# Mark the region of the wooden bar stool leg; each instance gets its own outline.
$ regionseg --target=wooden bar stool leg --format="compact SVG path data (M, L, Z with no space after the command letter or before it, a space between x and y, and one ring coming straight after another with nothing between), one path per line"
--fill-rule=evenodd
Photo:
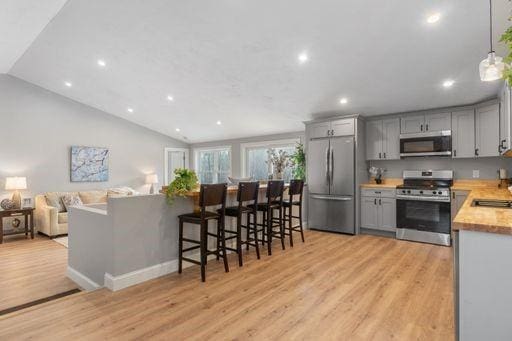
M250 218L249 219L250 214L251 213L247 212L247 218L246 239L247 242L246 247L247 252L249 249L250 230L250 228L249 224Z
M221 240L221 231L219 227L219 222L217 225L217 234L216 245L217 249L216 256L216 260L219 261L220 259Z
M257 259L260 259L259 243L258 236L256 221L256 214L254 214L254 223L252 229L254 238L254 242L256 251ZM251 214L249 212L247 215L247 225L249 231L251 229L250 218Z
M206 256L207 250L207 222L201 222L200 229L200 256L201 276L202 282L205 282L206 278L206 270L207 254Z
M269 208L266 214L267 218L266 220L267 238L267 244L268 254L269 256L272 255L272 227L273 221L272 223L273 218L273 214L272 211L274 211L270 208Z
M183 259L182 261L183 255L183 222L180 218L179 223L179 260L178 273L182 273L182 265Z
M226 241L225 232L225 220L221 218L219 226L221 230L222 241L221 244L222 244L223 260L224 264L225 272L229 272L229 267L227 259Z
M289 206L291 207L288 207L288 216L286 216L286 209L285 212L285 223L288 222L289 237L290 241L290 246L293 247L293 230L292 219L293 221L292 214L293 206Z
M237 236L236 240L237 246L236 245L238 256L239 262L239 266L243 266L242 251L242 245L241 236L242 232L241 228L242 220L241 214L240 212L237 218ZM249 246L247 243L247 247Z
M267 217L267 211L263 211L262 214L262 246L266 245L265 244L266 239Z
M303 225L302 210L302 203L299 207L299 224L300 230L302 241L303 242L305 242L303 229Z
M285 250L285 240L284 242L285 237L284 232L285 226L283 218L283 210L281 207L277 210L279 210L279 232L281 241L282 249Z

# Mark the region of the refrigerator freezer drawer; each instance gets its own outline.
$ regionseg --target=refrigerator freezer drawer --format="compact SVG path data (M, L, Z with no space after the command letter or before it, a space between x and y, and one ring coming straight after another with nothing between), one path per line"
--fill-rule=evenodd
M354 198L350 196L340 196L318 195L313 194L309 196L308 205L308 227L312 229L351 234L355 234L355 206Z

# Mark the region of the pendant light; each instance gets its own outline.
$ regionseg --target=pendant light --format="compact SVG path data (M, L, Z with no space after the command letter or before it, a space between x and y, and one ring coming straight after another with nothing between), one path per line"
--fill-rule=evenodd
M497 80L502 78L505 67L502 58L495 55L495 51L493 49L492 40L493 42L492 27L492 0L489 0L490 16L490 51L487 58L481 61L479 65L479 69L481 81L492 81Z

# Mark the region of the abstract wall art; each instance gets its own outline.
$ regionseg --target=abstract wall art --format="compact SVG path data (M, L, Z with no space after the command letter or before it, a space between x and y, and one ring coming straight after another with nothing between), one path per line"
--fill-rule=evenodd
M95 147L73 146L71 148L71 182L106 182L109 178L109 151L107 148Z

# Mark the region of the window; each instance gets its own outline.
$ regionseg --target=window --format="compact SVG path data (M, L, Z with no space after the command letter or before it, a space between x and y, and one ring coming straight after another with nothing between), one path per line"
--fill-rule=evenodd
M295 151L295 146L301 140L297 139L293 139L289 140L270 141L264 142L243 144L242 147L243 172L243 176L249 176L253 178L253 180L266 180L272 172L272 166L269 161L268 151L273 148L277 151L282 150L291 156ZM292 167L286 167L283 178L286 182L292 179Z
M229 147L220 147L216 148L195 150L195 167L200 183L206 184L210 183L221 183L228 182L227 178L230 174L231 170L231 151Z

